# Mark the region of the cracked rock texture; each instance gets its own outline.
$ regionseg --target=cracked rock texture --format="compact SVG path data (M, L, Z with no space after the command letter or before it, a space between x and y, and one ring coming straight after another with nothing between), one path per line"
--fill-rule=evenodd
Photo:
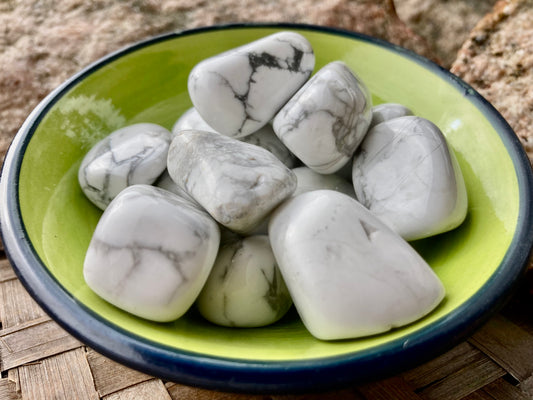
M278 21L297 22L333 26L365 33L393 42L439 62L446 68L453 64L452 70L482 93L501 112L518 134L533 158L532 105L533 70L531 66L533 14L532 0L507 0L498 2L493 12L484 17L470 35L471 29L493 5L496 0L334 0L315 1L311 0L221 0L217 1L169 0L162 2L151 0L97 0L89 2L78 0L1 0L0 6L0 163L14 135L30 112L43 97L74 73L107 53L139 40L165 32L221 23L249 21L274 22ZM456 61L456 51L460 48L460 52Z
M457 58L452 66L451 71L470 84L498 109L517 134L527 152L531 162L533 162L533 0L507 0L498 2L491 13L486 15L477 25L460 50Z
M449 68L456 57L457 52L468 36L471 30L483 16L490 12L497 0L395 0L396 9L399 16L414 32L425 38L431 49L439 58L443 66Z
M112 51L139 40L165 32L215 24L244 21L274 22L278 21L297 22L333 26L362 32L388 40L430 58L435 58L426 42L410 30L397 16L392 0L326 0L319 2L312 0L271 0L267 2L256 0L228 0L210 1L182 0L154 1L126 0L122 1L106 0L85 1L79 0L3 0L0 4L0 121L0 162L2 161L8 144L26 117L42 98L67 78L93 61Z

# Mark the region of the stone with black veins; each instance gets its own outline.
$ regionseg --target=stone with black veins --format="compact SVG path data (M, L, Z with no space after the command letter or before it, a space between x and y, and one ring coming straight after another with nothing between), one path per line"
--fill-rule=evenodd
M276 206L293 193L296 187L296 177L292 171L266 149L213 132L186 130L175 136L171 143L168 154L167 167L169 174L173 181L197 201L213 218L226 227L240 233L250 232L260 224Z
M268 236L262 235L255 235L233 241L221 246L214 265L209 277L196 302L200 313L208 320L218 325L234 327L258 327L271 324L282 318L292 305L292 300L280 272L269 242Z
M328 174L334 173L348 163L366 133L372 117L372 101L370 93L364 82L354 74L344 62L334 61L321 68L283 107L276 115L273 121L273 127L276 134L289 150L308 167L319 173Z
M295 167L298 161L294 156L279 139L276 135L270 123L267 123L265 126L245 137L239 138L239 140L262 147L269 151L273 154L289 168ZM193 107L183 113L174 124L172 130L172 134L175 135L184 130L194 129L212 132L216 132L216 130L210 127L200 115L196 109Z
M166 162L170 141L170 132L162 126L150 123L139 123L124 127L114 131L94 145L84 157L78 171L78 181L82 190L88 199L103 211L113 198L127 187L136 184L152 184L162 173L166 167Z
M205 122L219 133L235 138L244 137L258 130L267 124L277 112L305 82L313 72L315 60L313 50L308 40L300 34L289 31L283 31L265 37L206 59L197 64L190 73L188 79L188 92L194 106Z
M143 318L161 322L172 321L182 316L195 301L207 279L216 257L220 241L220 233L217 223L205 212L194 206L188 201L170 192L148 185L133 185L122 191L107 207L98 223L88 248L84 262L83 273L86 283L96 294L117 307Z
M304 193L284 202L272 215L269 226L269 236L274 254L297 311L309 332L318 339L331 340L354 338L381 333L412 322L428 314L441 302L445 295L445 290L440 280L430 267L408 243L389 228L356 200L340 192L329 190L319 190Z

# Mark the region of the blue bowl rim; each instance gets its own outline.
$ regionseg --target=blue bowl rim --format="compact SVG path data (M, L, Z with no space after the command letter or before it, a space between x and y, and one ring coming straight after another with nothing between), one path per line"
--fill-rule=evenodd
M18 277L29 293L44 310L69 333L100 353L127 366L166 380L217 390L253 393L284 393L331 389L350 384L386 377L430 360L466 338L499 309L510 295L525 270L533 242L533 216L530 199L533 187L533 175L526 153L512 129L494 107L470 86L456 76L433 62L406 49L367 35L341 29L302 24L282 23L237 23L212 26L169 33L144 40L112 53L89 65L50 93L30 114L15 137L7 153L0 178L0 232L6 253ZM255 28L292 29L317 32L354 39L386 48L415 62L446 80L473 103L495 127L510 155L517 175L520 202L517 228L510 245L499 267L478 293L454 311L430 325L408 336L363 351L329 357L296 361L258 361L242 359L230 359L180 350L156 343L125 330L104 319L77 300L53 277L37 254L26 232L20 210L18 194L18 179L25 150L42 118L58 100L75 85L93 72L126 54L163 41L205 32Z

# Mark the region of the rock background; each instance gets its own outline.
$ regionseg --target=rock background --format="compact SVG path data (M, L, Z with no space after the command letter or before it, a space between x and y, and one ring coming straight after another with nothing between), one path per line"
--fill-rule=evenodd
M426 40L431 51L440 58L442 66L449 68L455 59L457 52L473 28L484 15L490 12L497 0L395 0L396 9L399 16L411 29Z
M525 148L531 162L533 162L533 0L498 1L492 13L488 14L478 23L461 48L450 70L477 89L476 90L492 103L505 118L514 130Z
M392 0L327 0L319 2L311 0L224 0L212 1L180 0L152 1L126 0L122 1L108 0L85 1L81 0L31 0L5 1L0 2L0 121L0 162L10 141L26 117L42 98L67 78L93 61L114 50L141 39L166 32L216 24L247 21L275 22L279 21L307 23L334 26L359 31L388 40L431 58L435 58L426 42L414 33L397 17Z
M510 123L531 153L533 144L531 79L533 73L531 68L533 12L532 0L513 0L499 1L494 12L483 19L497 0L270 0L266 2L258 0L169 0L165 1L147 0L95 0L90 2L79 0L1 0L0 6L0 163L10 142L26 117L42 98L66 79L93 61L112 51L139 40L162 33L214 24L249 21L274 22L294 22L334 26L375 36L407 48L433 60L448 68L453 64L453 71L475 87L493 103ZM458 51L461 47L460 59L456 60ZM470 32L479 21L480 27Z

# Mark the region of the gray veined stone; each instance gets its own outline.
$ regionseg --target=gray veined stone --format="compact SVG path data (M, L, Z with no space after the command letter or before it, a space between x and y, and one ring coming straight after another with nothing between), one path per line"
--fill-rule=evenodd
M412 116L405 116L386 121L379 124L369 131L354 158L353 169L353 184L358 200L379 218L406 240L419 239L451 230L460 225L466 217L468 204L466 188L460 167L443 134L435 124L423 118Z
M166 190L175 194L187 200L192 204L199 208L203 209L197 202L194 198L190 196L188 192L176 184L172 179L168 173L168 170L165 170L158 179L154 182L154 186Z
M397 103L383 103L378 105L377 105L372 108L372 118L369 130L379 123L392 119L404 116L409 116L414 114L409 108Z
M199 130L211 132L216 132L216 130L209 126L194 107L191 107L182 114L180 116L176 121L173 126L171 131L172 135L176 135L185 130Z
M342 62L337 61L328 64L319 70L288 102L276 115L273 121L273 127L276 134L292 153L302 161L305 165L319 173L330 174L337 171L350 161L352 156L366 133L372 116L372 102L370 93L365 84Z
M270 123L268 123L257 131L240 139L241 141L255 145L264 148L273 154L284 164L289 168L295 167L298 162L296 158L276 135Z
M283 317L293 303L282 277L271 249L268 237L263 235L254 235L232 242L221 247L210 275L197 300L197 305L200 312L207 320L219 325L237 327L258 327L271 324Z
M244 137L239 138L239 140L262 147L269 151L273 154L289 168L292 168L296 165L297 161L293 154L285 146L276 135L270 123L268 123L258 130ZM217 132L205 122L199 114L195 107L189 109L184 113L180 117L175 123L172 130L172 134L176 135L185 130L198 130L212 132Z
M304 324L313 336L325 340L347 339L376 334L413 322L431 312L443 299L445 290L437 275L409 244L384 224L354 199L342 193L330 190L319 190L305 193L288 200L275 210L270 219L269 235L273 252L297 310Z
M330 174L326 175L318 173L305 166L292 169L297 178L297 187L293 195L294 196L310 191L326 189L339 191L348 195L354 198L356 198L354 189L352 184L342 177L335 174Z
M209 275L219 247L220 233L217 223L205 212L200 210L188 201L170 192L148 185L133 185L124 190L112 201L104 212L96 228L85 257L83 273L88 286L101 297L117 307L143 318L162 322L174 320L183 315L195 301Z
M220 133L232 137L243 137L256 131L270 121L276 113L302 85L309 77L313 71L315 59L310 43L302 36L294 32L280 32L204 60L193 68L188 78L188 91L193 104L207 124Z
M170 132L165 128L155 124L147 123L139 123L116 130L93 146L83 159L78 172L78 179L81 189L90 201L101 209L104 210L112 199L121 191L132 184L152 184L166 168L166 162L170 139Z
M176 135L171 143L168 155L167 169L173 181L191 195L217 221L228 228L240 233L250 232L281 202L292 194L296 187L296 177L292 171L266 149L213 132L187 130Z

